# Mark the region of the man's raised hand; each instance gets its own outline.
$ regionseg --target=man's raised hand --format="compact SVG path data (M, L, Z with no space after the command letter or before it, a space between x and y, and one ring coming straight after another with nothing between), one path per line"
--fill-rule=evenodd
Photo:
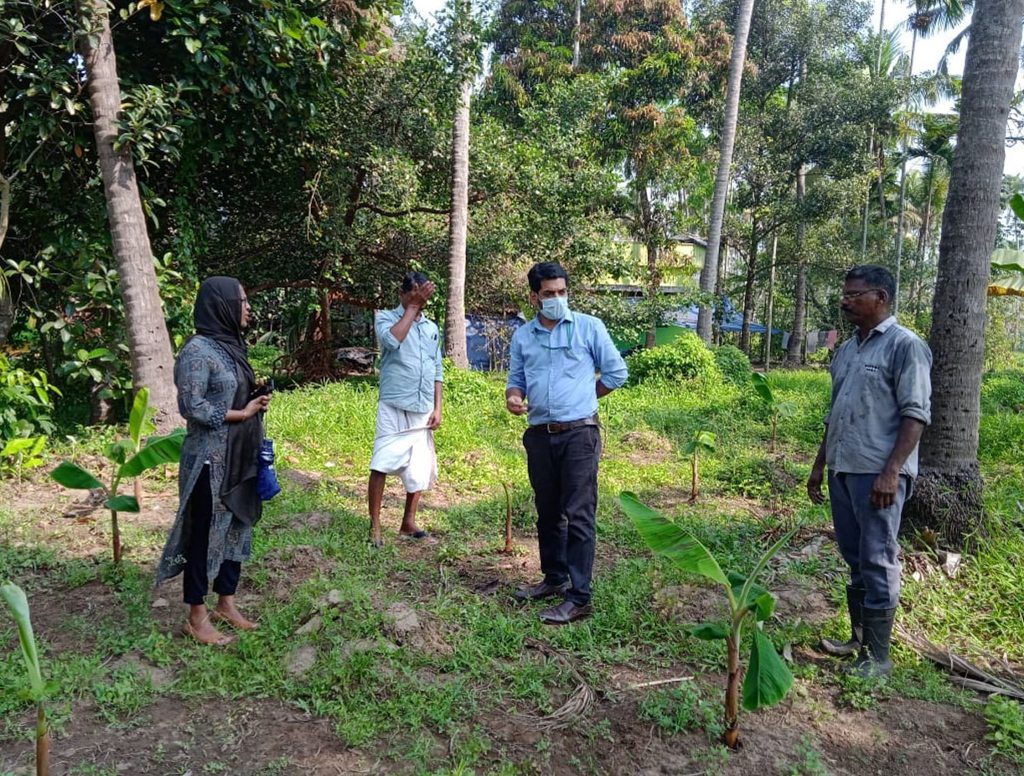
M434 282L428 281L426 283L414 285L411 291L409 292L411 305L421 308L425 307L436 288Z

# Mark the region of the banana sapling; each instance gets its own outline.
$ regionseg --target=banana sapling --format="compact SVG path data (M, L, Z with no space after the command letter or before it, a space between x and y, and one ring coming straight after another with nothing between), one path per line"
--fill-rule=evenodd
M694 537L673 522L639 501L635 494L624 490L618 498L622 507L652 551L666 559L682 571L703 576L723 586L729 605L728 620L694 625L690 630L691 635L706 640L724 639L727 645L728 675L726 690L723 742L732 750L739 747L738 721L741 678L743 674L739 653L744 625L753 622L752 648L742 686L742 706L749 712L773 705L785 697L793 682L792 674L762 630L762 623L771 617L776 602L772 594L755 582L769 561L789 540L798 528L793 529L778 540L760 557L751 573L746 576L733 571L725 572L710 551Z
M138 393L134 402L129 423L129 438L116 441L107 446L106 456L114 465L114 471L109 488L88 471L69 461L63 462L51 472L51 477L66 488L87 490L102 489L107 497L103 505L111 512L112 539L114 564L119 566L121 558L121 545L118 518L118 512L140 512L140 504L135 496L118 495L119 485L124 478L135 478L145 471L167 463L179 462L186 429L179 428L167 435L151 437L142 444L145 432L153 427L149 419L152 415L148 388L143 387Z

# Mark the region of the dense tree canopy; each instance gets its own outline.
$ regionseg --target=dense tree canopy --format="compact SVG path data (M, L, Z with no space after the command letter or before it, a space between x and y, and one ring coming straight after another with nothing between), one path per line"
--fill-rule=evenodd
M304 354L307 377L330 375L336 345L369 344L364 311L392 302L395 280L410 266L432 274L444 299L452 180L452 125L468 47L486 43L487 64L475 78L471 106L465 306L469 313L506 314L524 308L526 268L539 259L561 260L573 274L576 305L603 313L621 341L650 343L667 307L718 300L718 313L736 308L745 324L734 342L755 356L780 357L781 337L768 344L751 326L771 310L775 327L789 332L789 360L801 362L803 332L843 328L836 306L837 273L862 260L900 268L900 320L927 334L940 233L959 125L958 103L938 109L938 100L958 97L960 82L939 68L909 77L910 57L893 34L869 29L869 4L821 0L762 0L753 8L715 293L702 295L691 279L672 298L659 293L663 272L686 273L673 247L678 240L706 237L736 3L611 0L505 0L489 10L474 4L470 28L460 27L454 4L431 25L393 0L266 0L235 3L109 3L122 92L117 147L129 150L136 169L168 328L176 345L190 332L189 307L197 281L210 273L236 274L252 290L261 331L277 348ZM85 405L126 395L125 328L86 91L88 72L80 53L88 25L76 2L0 2L0 260L0 339L20 369L42 369L65 392L67 417L85 420ZM990 301L988 369L1004 364L1019 332L1005 298ZM941 29L955 8L917 3L902 16L919 36ZM999 241L1020 242L1015 218L1003 217ZM633 300L601 290L619 281L633 286ZM1007 179L1004 202L1020 189L1019 180Z

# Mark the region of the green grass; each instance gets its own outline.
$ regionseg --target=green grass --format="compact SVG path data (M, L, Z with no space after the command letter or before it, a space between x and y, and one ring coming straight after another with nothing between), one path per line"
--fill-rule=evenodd
M461 568L486 576L498 561L506 506L503 483L510 487L514 527L520 535L532 534L535 517L521 442L525 422L505 412L501 377L451 371L446 375L444 424L436 436L441 480L421 516L439 542L428 552L409 552L392 537L382 551L366 543L365 480L372 445L377 395L375 381L366 378L276 393L267 430L277 443L279 467L319 473L320 485L304 489L291 484L268 505L244 573L243 589L267 595L281 582L279 566L314 557L313 570L281 599L263 598L260 631L244 634L230 650L210 650L169 637L154 624L148 571L129 562L118 572L106 560L80 559L27 530L24 517L0 510L0 576L24 581L31 593L56 585L70 590L100 579L117 602L109 616L71 619L65 628L91 637L96 646L88 654L54 650L42 637L44 666L55 687L50 709L59 727L68 725L73 704L88 699L96 716L113 729L145 723L147 707L162 693L182 698L272 698L331 720L338 736L352 747L369 747L422 773L516 772L485 720L496 715L553 713L574 690L577 672L601 691L617 671L719 673L724 669L724 645L688 638L685 627L651 606L655 591L673 584L703 584L655 560L615 502L620 490L631 489L696 535L729 568L746 571L776 536L797 523L828 525L828 511L808 503L803 485L820 438L829 389L828 375L819 371L771 373L773 388L797 410L781 421L776 453L768 451L769 427L764 407L746 387L644 383L602 399L604 442L598 514L599 554L593 618L568 629L545 629L535 618L536 606L518 606L505 594L481 597L458 575ZM905 587L913 607L900 618L935 641L973 654L994 653L1024 659L1024 623L1018 600L1024 585L1024 511L1024 469L1020 455L1024 431L1014 405L1020 374L1003 374L987 382L981 443L992 532L954 581L936 573ZM797 684L827 687L840 707L869 709L891 697L916 698L974 708L974 695L954 690L939 671L898 647L893 681L881 692L840 676L837 665L796 662ZM636 696L636 717L666 737L702 730L710 746L691 755L692 770L722 768L720 687L689 683ZM798 559L773 572L769 586L800 584L821 590L837 605L842 602L843 565L830 542L819 555ZM391 643L383 632L386 606L399 601L411 604L445 648ZM0 653L0 739L26 735L17 729L24 678L13 652ZM702 501L688 506L689 466L684 447L699 429L716 433L717 449L701 461ZM174 684L159 690L129 668L111 668L111 660L132 653L175 673ZM776 621L765 626L777 645L813 646L822 631L804 622ZM789 773L820 773L821 758L810 739L779 766ZM317 649L315 668L299 680L284 670L291 651L304 643ZM542 772L552 766L552 742L540 737L525 772ZM155 538L125 521L130 544L156 554ZM80 455L98 450L98 440L85 438L65 443L62 453ZM326 525L311 530L293 518L308 511L327 514ZM616 739L616 727L595 719L594 744ZM316 613L324 620L319 631L301 639L294 631ZM839 612L823 629L838 636L847 629ZM10 643L14 629L0 619L0 644ZM324 610L321 599L334 590L342 605ZM352 651L353 642L376 639L376 649ZM580 769L592 768L583 749L575 754Z

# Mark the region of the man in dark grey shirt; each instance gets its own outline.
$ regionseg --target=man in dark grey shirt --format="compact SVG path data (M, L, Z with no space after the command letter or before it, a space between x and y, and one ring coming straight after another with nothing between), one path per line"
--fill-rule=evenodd
M825 434L806 486L812 503L823 504L822 484L826 465L832 515L839 548L852 573L846 590L853 635L847 642L822 641L826 653L843 656L858 655L853 671L866 678L890 674L889 643L900 590L900 571L898 533L904 500L909 496L918 465L918 444L924 428L930 421L930 349L916 334L898 324L890 311L896 285L890 272L882 267L865 264L847 272L841 303L842 314L858 331L838 348L832 362L832 394Z

